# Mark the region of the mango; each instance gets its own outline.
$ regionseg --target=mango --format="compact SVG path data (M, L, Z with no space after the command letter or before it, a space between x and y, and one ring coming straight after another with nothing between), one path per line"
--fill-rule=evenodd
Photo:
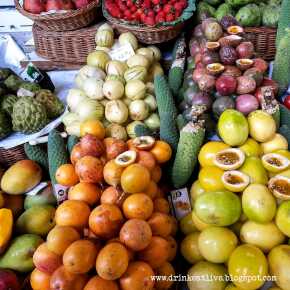
M5 250L7 245L10 240L12 234L13 224L13 215L11 210L6 208L2 208L1 210L0 208L0 253L3 253Z

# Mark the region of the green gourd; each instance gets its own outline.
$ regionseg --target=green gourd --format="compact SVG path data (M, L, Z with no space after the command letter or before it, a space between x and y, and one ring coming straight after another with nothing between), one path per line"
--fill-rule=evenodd
M79 142L79 138L78 137L74 135L70 135L68 138L67 143L67 148L69 153L71 154L73 147Z
M48 156L47 152L38 145L30 145L29 143L25 143L24 148L26 154L29 159L34 161L40 165L46 171L50 170L49 169L48 162Z

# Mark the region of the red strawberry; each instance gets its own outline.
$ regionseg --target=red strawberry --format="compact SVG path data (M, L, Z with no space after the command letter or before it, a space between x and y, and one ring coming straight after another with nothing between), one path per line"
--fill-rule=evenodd
M157 13L161 11L162 11L162 9L161 5L155 5L153 8L153 10Z
M154 19L155 15L155 14L153 10L149 9L147 12L147 16L151 17L152 18L153 17Z
M159 5L161 2L161 0L151 0L154 5Z
M159 14L157 15L156 15L155 19L156 23L166 22L165 21L165 19L163 15Z
M166 4L165 6L164 4L163 10L165 13L166 14L170 13L174 11L174 7L172 5L168 4Z
M133 4L132 0L127 0L126 5L128 6L126 7L130 7L134 6L134 2Z
M144 22L146 25L153 26L155 25L155 19L151 17L150 18L149 16L145 18L145 22Z
M181 10L183 10L183 3L179 2L175 3L174 6L175 10L183 11Z
M175 18L174 14L172 13L170 13L166 15L166 22L170 22L174 20Z
M145 23L146 19L145 21L146 17L146 14L142 13L140 17L141 22L144 23Z
M132 6L130 9L131 12L133 13L137 11L137 7L136 6Z
M151 8L151 1L149 0L144 0L143 4L144 6L144 8Z

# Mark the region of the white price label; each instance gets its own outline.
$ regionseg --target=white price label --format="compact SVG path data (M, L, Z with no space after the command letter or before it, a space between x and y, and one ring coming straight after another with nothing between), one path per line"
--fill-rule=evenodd
M169 198L172 206L171 208L173 212L172 214L178 219L176 220L180 220L185 216L190 213L192 209L191 206L190 200L187 188L181 188L183 189L179 189L171 191L170 194Z
M112 60L117 60L123 62L127 61L131 56L135 55L134 49L132 47L129 43L126 43L126 44L119 46L116 48L110 51L109 54Z

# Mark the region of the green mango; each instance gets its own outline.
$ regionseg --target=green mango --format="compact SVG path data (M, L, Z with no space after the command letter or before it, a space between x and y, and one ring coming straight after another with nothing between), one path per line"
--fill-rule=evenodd
M44 236L53 228L55 224L54 217L55 213L55 209L53 206L47 205L42 205L40 206L34 206L28 209L17 219L16 226L17 231L21 233L35 234L37 235Z
M56 199L52 192L52 188L51 187L47 187L40 193L36 195L27 195L24 201L24 209L26 210L34 206L49 205L55 206L57 201L56 200Z
M235 17L240 24L245 27L252 27L250 26L256 27L260 26L262 18L262 16L260 8L255 4L249 4L239 9Z
M30 234L25 234L17 237L11 242L10 246L5 253L1 256L0 261L0 268L5 268L21 272L31 272L34 267L33 260L32 258L34 253L37 248L43 241L38 235Z
M215 19L216 17L219 21L220 20L225 16L230 15L234 15L234 11L230 5L225 3L224 3L220 5L217 9L215 13Z

